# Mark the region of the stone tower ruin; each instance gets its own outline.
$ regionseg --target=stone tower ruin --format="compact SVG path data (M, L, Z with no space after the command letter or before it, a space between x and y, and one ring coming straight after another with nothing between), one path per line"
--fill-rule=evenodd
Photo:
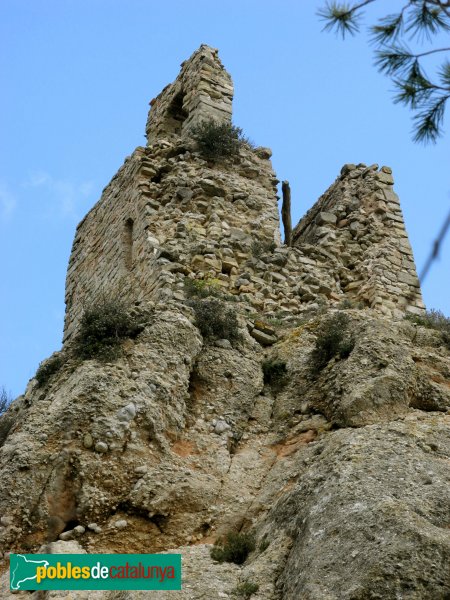
M424 309L412 252L405 229L398 197L393 190L392 172L387 166L345 165L337 179L294 228L292 248L281 245L276 178L270 161L271 151L267 148L243 145L237 160L212 163L201 158L191 134L192 128L209 118L221 122L231 122L233 89L231 78L222 65L215 49L202 45L182 66L179 76L152 101L146 128L147 146L136 148L106 187L100 199L78 226L72 250L66 282L66 314L64 340L69 340L75 330L84 306L106 294L115 294L130 302L183 300L185 278L214 281L224 292L238 297L245 309L265 317L298 315L311 303L339 304L344 299L355 301L388 317L402 317L406 312L421 313Z
M450 350L445 332L402 318L424 310L412 254L390 168L349 163L293 230L289 246L281 244L276 177L272 169L269 149L241 143L236 154L218 161L206 160L191 128L205 120L230 123L232 86L215 50L203 45L183 66L179 77L152 102L147 128L148 145L136 149L105 188L103 195L78 226L67 276L64 347L42 363L24 393L0 417L0 584L4 600L41 597L41 592L9 594L9 555L19 553L136 555L161 552L182 555L182 591L175 596L189 600L243 597L241 591L257 589L258 600L370 598L450 598L449 558ZM87 352L92 338L108 348L112 338L78 327L83 308L103 299L124 299L131 323L115 354ZM122 592L73 590L73 600L122 598ZM141 589L124 592L132 600L155 596ZM173 600L173 590L158 590L159 598ZM230 563L224 554L237 554L239 564Z

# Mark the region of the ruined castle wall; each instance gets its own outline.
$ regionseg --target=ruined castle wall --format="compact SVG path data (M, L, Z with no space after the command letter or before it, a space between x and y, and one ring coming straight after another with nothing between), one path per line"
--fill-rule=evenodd
M181 71L175 82L167 86L156 99L152 100L146 127L146 132L149 146L162 137L188 136L190 130L202 121L212 118L218 122L230 122L232 113L233 84L230 76L225 70L215 49L202 45L189 59L183 63Z
M370 167L363 165L345 165L339 178L300 221L293 233L294 245L301 250L304 244L319 246L335 257L339 264L338 274L340 287L346 296L378 310L388 316L400 316L406 311L420 314L424 309L412 251L405 228L398 197L393 190L393 179L391 169L383 166L379 172L377 164Z
M129 302L182 300L186 299L186 278L200 281L240 301L242 310L264 316L291 318L317 302L339 305L345 299L360 303L389 317L401 318L407 311L420 314L424 309L412 253L397 196L394 192L391 170L387 167L346 165L337 180L306 214L293 231L293 247L281 246L276 179L270 160L271 150L242 145L238 157L213 163L203 159L189 133L189 127L208 116L219 119L231 119L232 84L214 50L203 45L183 66L175 83L165 89L152 106L147 127L149 146L137 148L105 189L101 199L79 225L72 250L66 284L66 315L64 341L68 341L75 331L84 307L104 296L117 296Z
M101 298L104 294L117 296L129 302L148 300L163 302L173 297L184 299L184 277L212 280L223 289L237 294L254 289L245 285L247 278L238 276L256 272L247 262L252 260L255 244L263 250L280 244L279 223L275 178L269 158L270 152L266 149L254 151L242 147L240 161L212 165L201 159L192 146L190 151L180 138L177 143L162 140L147 148L137 148L104 191L102 198L79 225L73 247L66 283L66 299L67 307L64 339L68 340L76 327L85 305Z
M145 217L145 198L140 191L140 185L142 178L144 148L138 148L127 160L105 189L99 201L78 226L72 249L66 280L66 312L64 340L69 339L72 334L85 307L103 297L117 296L125 300L137 300L141 294L137 292L140 288L151 289L155 270L153 248L148 244Z

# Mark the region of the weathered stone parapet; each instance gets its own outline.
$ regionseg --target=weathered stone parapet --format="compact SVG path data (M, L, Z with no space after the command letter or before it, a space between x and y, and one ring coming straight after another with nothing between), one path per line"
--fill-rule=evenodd
M189 59L183 63L180 73L174 83L169 85L152 101L146 127L146 132L149 146L159 138L187 135L191 129L203 121L212 118L219 122L231 122L233 90L233 86L231 78L224 68L218 56L218 51L206 45L202 45Z
M424 309L412 251L405 228L398 197L393 190L392 170L387 166L378 171L378 165L368 166L361 164L344 166L338 179L300 221L293 233L293 244L300 249L306 244L313 244L325 249L338 260L340 266L337 272L339 286L346 296L378 310L388 316L400 316L406 312L421 313Z

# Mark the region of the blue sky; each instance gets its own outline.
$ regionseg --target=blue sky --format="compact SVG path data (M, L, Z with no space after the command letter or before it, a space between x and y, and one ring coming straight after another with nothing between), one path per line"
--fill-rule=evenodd
M0 98L0 240L2 293L0 299L0 383L15 395L22 393L41 360L60 348L63 323L65 273L76 224L97 200L102 190L135 146L145 144L144 132L149 100L178 75L179 66L202 42L216 47L235 84L234 120L255 143L271 147L278 178L290 180L293 198L293 219L295 223L331 184L346 161L392 166L418 268L422 266L450 206L449 131L436 146L416 146L411 140L411 115L405 108L392 104L391 82L374 70L372 52L365 33L345 41L324 32L315 12L323 2L291 0L189 1L126 0L2 0L0 7L0 69L3 93ZM426 305L450 315L450 235L422 288ZM403 3L380 0L366 16L388 14Z

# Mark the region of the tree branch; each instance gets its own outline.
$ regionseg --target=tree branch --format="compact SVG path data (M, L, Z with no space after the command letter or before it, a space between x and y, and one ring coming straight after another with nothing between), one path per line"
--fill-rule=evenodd
M431 50L416 54L412 54L412 55L414 58L418 58L435 53L444 52L450 52L450 47L444 47L446 48L442 48Z

